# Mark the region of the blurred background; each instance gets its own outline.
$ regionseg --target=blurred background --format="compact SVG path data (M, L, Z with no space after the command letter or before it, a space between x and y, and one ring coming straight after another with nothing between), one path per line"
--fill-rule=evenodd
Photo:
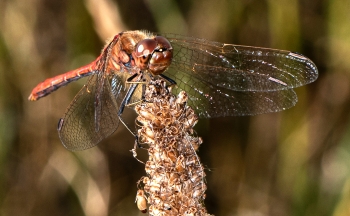
M146 29L155 32L175 33L229 43L291 50L304 54L314 61L319 70L319 78L315 83L296 89L299 101L295 107L283 112L247 117L234 117L210 119L201 119L196 127L197 134L205 140L198 153L207 170L207 196L205 203L209 213L217 215L336 215L350 215L350 33L350 0L344 0L279 0L237 0L233 1L213 0L200 1L190 0L79 0L73 1L51 0L1 0L0 8L0 215L87 215L141 215L134 202L137 189L137 181L145 174L144 165L136 161L129 150L133 148L135 138L122 126L111 136L101 142L99 146L85 151L72 153L62 146L57 133L57 123L72 99L86 81L85 79L70 85L37 102L29 102L27 98L34 86L45 79L89 63L98 56L107 39L124 30ZM125 118L132 123L136 115L130 111ZM145 160L145 152L139 149L140 159Z

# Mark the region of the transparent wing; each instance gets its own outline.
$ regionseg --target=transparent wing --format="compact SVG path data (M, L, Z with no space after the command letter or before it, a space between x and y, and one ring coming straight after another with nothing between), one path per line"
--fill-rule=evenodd
M91 76L88 81L75 97L66 111L58 126L58 130L59 136L63 144L68 150L75 151L87 149L96 146L101 140L110 135L117 129L119 123L118 112L119 105L122 101L125 90L122 85L120 79L116 76L106 78L100 73ZM95 109L100 109L96 113Z
M277 91L235 91L215 86L210 83L210 80L206 81L201 80L184 73L180 73L176 70L172 68L167 74L171 78L177 82L177 88L175 87L173 91L176 95L182 90L186 91L189 97L188 101L188 105L195 109L199 117L208 118L226 116L238 116L255 115L265 113L276 112L284 110L294 106L297 101L297 97L293 89L289 89Z
M173 63L179 70L190 74L197 79L206 80L210 79L210 81L213 85L237 91L273 91L298 87L312 82L316 80L318 76L318 72L314 63L309 59L302 55L288 51L265 48L226 44L196 38L188 37L172 34L166 34L166 36L172 44L174 51Z
M189 94L190 99L189 103L196 108L201 117L210 117L240 115L252 115L270 112L275 112L289 108L295 105L297 98L295 93L291 88L298 87L310 83L317 79L318 73L316 66L311 60L301 55L287 51L264 48L226 44L172 34L164 34L172 44L174 51L174 55L172 64L165 74L176 81L179 88L174 90L177 92L184 90Z

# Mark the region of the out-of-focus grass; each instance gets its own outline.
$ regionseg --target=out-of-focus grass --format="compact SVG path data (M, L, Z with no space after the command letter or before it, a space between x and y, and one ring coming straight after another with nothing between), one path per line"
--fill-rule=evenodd
M350 55L350 4L349 0L323 1L244 1L136 1L87 0L63 2L56 0L6 0L0 2L0 110L0 215L131 215L140 214L133 202L137 191L136 182L144 174L143 165L136 161L129 151L134 145L133 137L121 126L115 134L101 143L100 147L76 153L67 152L61 145L56 130L56 123L85 80L70 85L35 103L26 101L33 86L44 79L88 63L98 55L106 39L123 30L144 29L161 32L172 32L205 38L222 42L293 50L304 54L311 58L319 68L320 76L316 82L296 90L300 101L295 107L284 112L250 117L236 117L200 120L197 129L198 135L204 137L204 143L199 152L202 162L208 167L207 178L208 189L206 203L209 212L216 215L348 215L350 187L350 138L349 133L350 81L349 77L350 65L348 59ZM133 123L135 117L132 111L125 113L129 122ZM140 159L144 158L146 153L140 150Z

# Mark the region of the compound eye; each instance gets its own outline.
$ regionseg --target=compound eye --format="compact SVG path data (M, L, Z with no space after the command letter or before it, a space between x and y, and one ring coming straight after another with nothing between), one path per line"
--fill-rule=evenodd
M169 41L165 38L161 36L158 36L154 39L157 43L157 47L154 53L152 53L152 56L149 62L148 68L151 73L155 75L158 75L162 73L168 68L171 63L173 55L172 50L173 49Z
M161 36L157 36L156 35L155 40L157 43L159 48L163 50L160 51L172 49L172 47L170 43L165 37Z
M137 44L135 51L135 57L142 57L146 58L149 55L153 53L157 46L157 42L155 40L151 39L145 39L141 41Z

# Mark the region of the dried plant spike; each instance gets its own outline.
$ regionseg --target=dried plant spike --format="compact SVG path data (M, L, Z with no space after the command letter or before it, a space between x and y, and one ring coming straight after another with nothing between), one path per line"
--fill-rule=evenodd
M187 94L183 91L176 97L166 85L164 81L159 79L151 82L146 86L145 95L145 101L134 108L138 114L137 120L140 127L138 130L139 141L149 145L148 151L149 155L149 159L146 163L145 169L148 176L142 178L143 186L143 197L147 197L149 215L207 215L204 203L206 185L204 181L205 175L203 167L196 152L199 146L203 142L201 138L195 136L193 128L198 119L192 108L186 105L187 99Z

